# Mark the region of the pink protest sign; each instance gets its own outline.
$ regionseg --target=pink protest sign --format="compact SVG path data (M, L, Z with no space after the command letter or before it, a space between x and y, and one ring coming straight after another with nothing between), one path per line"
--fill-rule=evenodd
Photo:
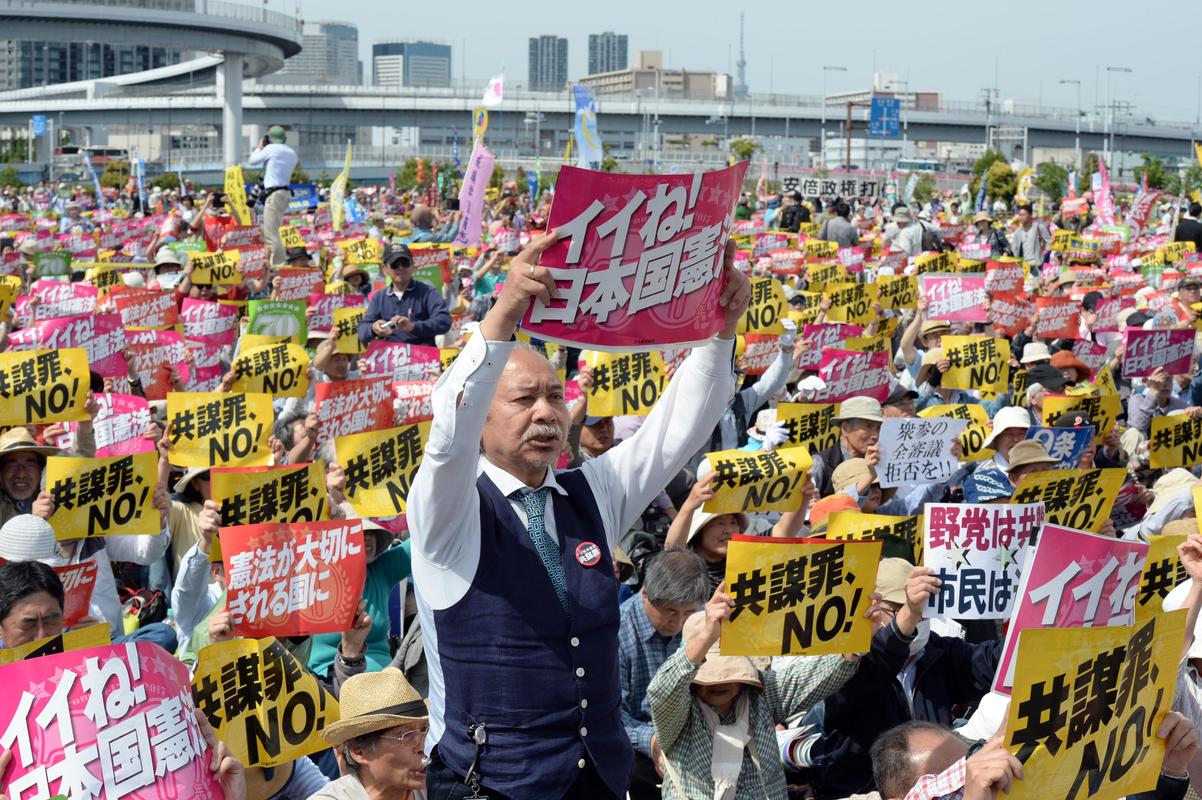
M561 238L543 253L540 264L549 268L558 286L558 296L549 306L536 299L523 321L523 327L537 338L603 350L627 350L706 341L722 327L723 313L718 300L731 211L741 186L746 162L720 171L690 175L630 175L603 173L567 167L561 170L548 227L556 230Z
M93 286L77 283L68 283L44 278L34 282L30 295L24 295L16 299L13 306L14 320L19 325L28 326L31 322L90 313L94 311L97 303L98 290Z
M1088 340L1074 340L1072 353L1095 374L1099 368L1106 363L1109 351L1107 347Z
M763 232L756 235L751 256L755 258L768 255L771 251L781 249L796 248L796 235L783 232Z
M190 341L185 343L191 358L192 369L190 379L187 386L188 391L205 392L218 391L225 371L221 356L222 348Z
M122 354L127 342L125 331L119 314L90 314L45 320L32 327L17 331L10 335L10 350L82 348L86 350L91 369L106 378L127 377L127 367Z
M366 351L360 358L360 373L365 376L385 376L394 381L403 381L436 379L441 372L441 361L439 348L376 340L368 344Z
M1122 299L1118 297L1109 297L1100 299L1095 309L1096 318L1091 328L1093 332L1118 332L1118 316L1122 308Z
M348 295L316 294L309 297L309 306L315 310L308 320L308 331L328 332L333 324L334 309L341 308L362 307L366 305L367 299L362 294L357 293Z
M274 287L273 299L282 300L308 300L311 295L320 292L324 286L324 277L320 269L300 268L292 268L284 267L279 270L279 277L278 287Z
M1190 364L1193 348L1195 332L1194 328L1174 329L1156 329L1126 328L1124 332L1124 344L1125 350L1122 360L1122 373L1125 378L1146 377L1159 368L1171 375L1192 373Z
M146 398L150 400L165 400L168 392L174 391L169 367L173 367L186 387L192 377L187 360L187 349L177 331L166 331L134 331L128 333L129 343L126 354L141 380Z
M1020 632L1028 628L1076 628L1131 624L1134 620L1134 604L1148 550L1147 544L1108 537L1044 523L1034 549L1027 557L1018 590L1018 605L1009 625L993 689L1009 696L1013 677L1013 664Z
M392 384L396 409L397 424L402 425L431 420L433 418L432 395L436 383L433 379L423 381L400 381ZM570 405L568 385L565 385L565 403ZM580 390L577 385L577 398ZM576 383L572 380L569 384Z
M453 243L460 246L479 245L481 240L481 224L486 191L493 172L495 159L493 155L484 145L482 140L478 140L473 148L461 187L459 198L461 219L459 230Z
M145 398L130 395L111 393L102 393L94 395L99 409L93 419L93 425L97 457L113 457L155 451L155 442L144 436L152 420L148 402Z
M920 292L927 299L929 304L926 314L926 319L954 321L983 322L987 321L987 312L985 308L986 294L986 275L977 275L924 274L919 276Z
M824 388L819 390L811 402L820 403L835 403L857 396L868 396L883 402L889 396L889 377L887 371L889 354L884 352L868 353L835 349L823 350L817 374L826 384Z
M822 354L827 348L841 349L848 337L859 337L863 335L863 326L845 323L826 323L824 324L804 324L802 337L809 345L807 351L797 359L795 365L797 369L808 370L817 369L820 363Z
M236 306L222 304L215 302L187 298L183 300L180 317L183 324L186 339L214 347L232 346L238 336L238 310Z
M208 746L197 722L187 667L160 647L149 643L131 643L72 651L13 663L0 668L0 729L13 758L3 784L3 794L15 800L48 797L55 794L111 800L156 800L187 797L191 800L220 800L224 794L210 774Z

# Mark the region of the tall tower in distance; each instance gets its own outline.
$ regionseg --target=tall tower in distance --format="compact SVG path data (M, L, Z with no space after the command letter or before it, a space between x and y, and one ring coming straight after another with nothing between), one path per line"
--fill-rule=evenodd
M739 57L736 63L737 79L734 89L735 96L741 98L746 97L749 91L746 78L746 58L744 46L744 12L740 12L739 37Z

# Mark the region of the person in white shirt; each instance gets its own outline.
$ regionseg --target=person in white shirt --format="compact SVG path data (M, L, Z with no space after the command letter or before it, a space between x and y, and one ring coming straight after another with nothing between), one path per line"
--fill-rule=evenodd
M291 198L289 186L293 171L298 161L296 152L285 144L286 134L282 126L274 125L262 139L259 148L249 157L248 166L264 166L263 184L268 195L263 200L264 208L262 225L264 240L269 248L272 266L284 265L286 252L279 231Z
M736 329L750 298L749 282L735 266L733 242L726 247L721 297L723 327L714 341L692 350L639 430L630 438L577 469L558 472L552 468L565 445L569 422L562 384L541 354L511 341L516 326L536 296L549 303L557 291L549 269L538 266L538 257L558 236L553 232L535 238L511 264L502 294L433 393L433 420L424 456L407 497L414 579L430 680L427 788L432 797L466 797L466 788L511 797L624 797L634 756L617 712L620 696L617 655L618 604L610 552L619 539L708 436L734 395L733 349Z

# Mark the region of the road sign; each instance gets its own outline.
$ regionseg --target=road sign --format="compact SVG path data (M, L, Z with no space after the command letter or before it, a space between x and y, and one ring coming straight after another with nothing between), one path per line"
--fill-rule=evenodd
M900 137L900 101L895 98L872 97L869 127L869 137L895 139Z
M36 137L40 137L46 135L46 116L43 114L32 115L32 123L33 135Z

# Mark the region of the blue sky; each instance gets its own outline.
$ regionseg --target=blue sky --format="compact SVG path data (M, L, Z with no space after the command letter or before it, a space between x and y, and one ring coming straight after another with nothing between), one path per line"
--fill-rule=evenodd
M426 38L443 40L453 46L455 77L483 80L504 68L510 84L526 83L528 36L553 33L569 39L569 78L585 74L588 34L610 30L629 35L631 58L637 49L663 50L668 66L733 72L738 50L738 12L746 11L747 78L753 92L821 93L823 65L847 67L847 73L829 73L829 91L869 87L873 68L893 72L915 90L940 90L951 100L979 101L983 87L998 86L1001 97L1071 107L1077 104L1076 86L1059 84L1061 79L1080 79L1082 105L1105 104L1106 66L1130 67L1132 74L1112 74L1113 98L1133 104L1147 116L1190 121L1198 115L1198 82L1202 67L1194 48L1172 33L1174 23L1197 24L1189 6L1072 0L992 6L939 0L919 4L862 0L853 3L775 2L745 4L697 0L691 3L620 0L525 3L462 0L459 4L387 0L300 0L305 19L356 22L367 75L371 42L387 38ZM293 13L297 0L267 0L270 8Z

